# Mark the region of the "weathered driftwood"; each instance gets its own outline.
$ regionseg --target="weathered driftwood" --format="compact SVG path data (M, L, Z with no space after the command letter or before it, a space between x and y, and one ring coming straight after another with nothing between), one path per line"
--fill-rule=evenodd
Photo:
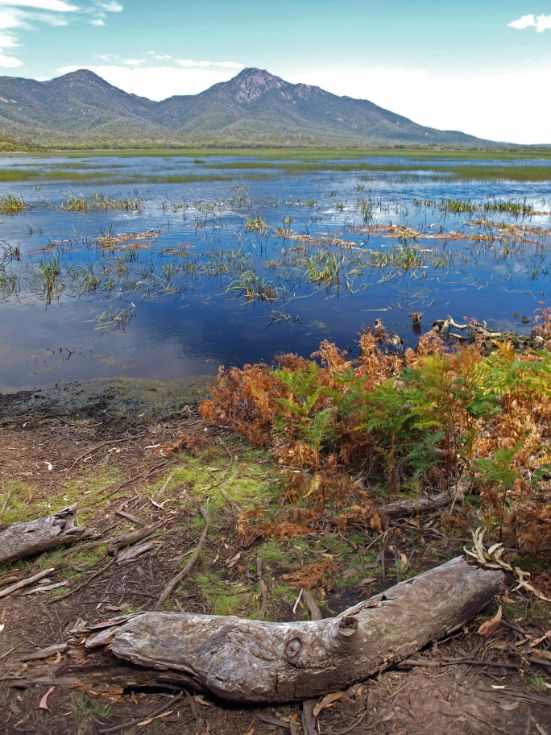
M452 504L454 498L454 494L447 491L442 492L431 496L424 496L420 497L415 500L404 499L393 502L378 508L378 513L388 517L401 517L414 515L442 508Z
M54 514L32 521L13 524L0 532L0 563L11 562L41 553L45 551L62 545L74 543L85 536L87 529L83 526L75 526L76 514L76 506L72 505Z
M390 666L461 626L484 608L499 590L504 580L503 573L472 566L459 557L358 604L335 617L318 621L275 623L228 617L181 613L148 612L111 621L96 627L78 631L88 634L83 645L90 651L102 648L116 657L149 669L162 671L164 679L178 680L229 701L248 703L286 702L319 696L350 685Z
M462 502L469 487L469 482L461 478L454 488L431 495L422 496L412 500L408 499L398 500L378 508L378 513L383 516L389 518L403 517L407 516L416 515L449 506L453 506L458 502Z

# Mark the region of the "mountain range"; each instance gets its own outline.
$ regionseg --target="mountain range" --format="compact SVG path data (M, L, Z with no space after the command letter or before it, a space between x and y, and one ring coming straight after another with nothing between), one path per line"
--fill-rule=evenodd
M41 81L5 76L0 78L0 141L16 141L39 145L114 145L129 147L146 144L162 145L289 146L411 146L472 147L487 146L493 143L456 131L443 131L423 126L366 100L334 95L315 86L288 83L264 70L249 67L227 82L219 83L196 95L174 96L159 102L124 92L89 70L81 69L47 81Z

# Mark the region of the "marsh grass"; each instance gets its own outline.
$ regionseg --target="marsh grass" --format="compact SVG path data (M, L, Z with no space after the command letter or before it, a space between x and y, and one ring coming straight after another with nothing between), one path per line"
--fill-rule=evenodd
M9 194L0 198L0 214L15 215L25 210L26 206L22 198L13 194Z
M131 212L140 212L143 206L143 200L139 197L129 198L118 200L100 193L97 193L88 198L81 196L69 196L62 205L63 210L74 212L101 211L112 211L117 210Z

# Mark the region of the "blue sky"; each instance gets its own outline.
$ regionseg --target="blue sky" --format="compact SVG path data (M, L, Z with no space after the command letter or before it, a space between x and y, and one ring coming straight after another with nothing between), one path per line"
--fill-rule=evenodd
M123 89L157 99L175 94L194 93L236 74L243 66L260 66L291 81L317 84L335 93L367 98L422 123L441 128L457 128L486 137L528 143L551 141L551 0L465 0L450 5L443 0L376 2L369 0L280 0L266 3L250 0L99 0L0 0L0 73L46 79L75 68L88 67Z

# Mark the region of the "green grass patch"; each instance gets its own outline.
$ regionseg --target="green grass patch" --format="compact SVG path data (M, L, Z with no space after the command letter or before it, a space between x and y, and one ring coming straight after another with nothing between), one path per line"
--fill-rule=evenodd
M248 612L249 606L249 594L250 590L241 583L231 582L222 578L217 572L211 571L202 573L196 575L195 581L202 595L210 606L212 614L224 616L242 614Z
M551 159L551 147L535 148L442 149L406 147L386 148L282 148L180 147L178 148L137 148L127 149L117 148L95 149L56 149L32 153L37 157L49 157L65 155L69 158L90 157L179 157L201 159L223 156L255 157L268 159L324 161L334 159L349 159L369 156L400 157L414 157L422 160L429 159L443 159L452 158L462 160L521 160L533 158Z

